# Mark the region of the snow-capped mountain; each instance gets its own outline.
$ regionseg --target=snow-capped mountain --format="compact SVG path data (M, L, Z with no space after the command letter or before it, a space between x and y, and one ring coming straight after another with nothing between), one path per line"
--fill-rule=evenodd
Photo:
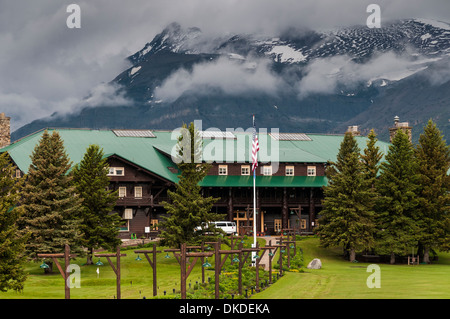
M277 127L282 131L329 133L345 131L346 125L360 125L364 132L374 127L382 138L387 138L387 128L395 115L417 127L414 133L415 139L421 132L421 128L431 116L446 135L450 134L450 25L444 22L422 19L411 19L384 23L380 29L361 26L321 31L292 29L271 36L243 34L212 36L195 27L184 28L173 22L137 52L128 58L131 66L110 82L120 88L120 94L132 101L132 105L123 106L86 108L79 113L62 119L55 115L45 121L35 121L12 134L16 138L44 126L98 127L103 128L155 128L172 129L195 119L202 119L204 127L249 127L249 114L257 114L259 127Z
M237 54L244 57L250 53L269 56L277 62L293 63L298 62L306 62L314 58L341 55L349 55L358 60L372 56L375 52L392 50L398 53L410 50L412 55L421 54L425 56L432 57L450 53L450 25L446 23L432 20L420 19L411 19L392 22L380 28L370 28L363 26L350 27L321 32L309 30L289 30L276 37L269 37L250 35L235 35L228 37L208 38L202 36L201 30L197 28L183 29L178 23L172 23L159 34L141 50L129 58L135 64L141 62L151 55L163 50L167 50L175 53L194 54Z

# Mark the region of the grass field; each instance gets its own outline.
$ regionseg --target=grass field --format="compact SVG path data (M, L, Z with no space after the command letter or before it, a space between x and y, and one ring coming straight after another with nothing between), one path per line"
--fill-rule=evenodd
M367 298L373 299L382 298L450 298L450 254L439 253L439 262L429 265L420 265L416 266L380 264L381 274L381 288L367 288L366 281L370 273L366 271L369 263L350 263L342 259L339 249L325 249L318 247L318 238L306 238L297 243L304 251L305 273L289 272L269 288L251 297L261 299L316 299L323 298L327 299L342 298L346 299ZM81 273L81 287L71 289L71 299L113 299L116 294L116 282L114 273L105 258L101 258L104 265L99 267L94 265L88 266L82 265L85 261L83 257L71 262L80 265ZM25 268L29 274L23 293L8 292L4 293L0 292L0 299L64 299L64 281L55 266L53 275L44 275L43 270L39 268L39 263L28 263ZM121 258L122 272L121 288L122 299L152 298L152 270L144 256L142 261L135 261L136 255L132 250L122 251L128 255ZM174 257L167 259L164 252L158 256L158 296L162 297L165 290L168 297L173 296L173 288L178 293L180 282L180 273L179 266ZM186 282L193 286L196 281L201 281L201 266L199 261ZM306 264L314 258L320 258L322 262L322 269L316 270L306 269ZM206 276L213 276L215 272L206 270ZM98 267L101 273L95 273Z
M367 272L368 263L350 263L341 257L342 249L325 249L318 247L319 240L315 238L308 238L297 243L304 251L305 267L313 258L320 258L322 262L322 269L315 270L305 269L305 273L297 273L289 272L270 288L254 296L254 298L267 299L362 299L401 299L418 298L423 299L432 298L436 299L443 298L450 298L450 253L439 253L439 261L430 265L418 265L410 266L403 264L394 265L386 264L379 264L381 288L367 288L367 279L373 272Z

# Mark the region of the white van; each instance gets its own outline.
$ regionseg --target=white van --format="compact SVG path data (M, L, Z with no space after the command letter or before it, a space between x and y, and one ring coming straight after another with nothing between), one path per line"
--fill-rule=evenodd
M235 222L225 221L219 221L215 222L212 222L213 225L214 223L216 228L221 228L225 233L230 234L236 234L237 232L236 224Z
M221 229L227 234L236 234L237 232L236 222L224 221L218 221L216 222L212 222L209 224L214 224L216 228L220 228ZM199 226L195 228L197 229L195 230L201 230L201 227Z

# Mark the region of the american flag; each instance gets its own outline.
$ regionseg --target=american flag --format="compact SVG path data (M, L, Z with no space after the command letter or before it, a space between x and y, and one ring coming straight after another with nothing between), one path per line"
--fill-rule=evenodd
M252 146L252 172L254 172L258 165L257 157L257 153L259 150L259 146L258 139L256 133L255 122L255 118L253 115L253 127Z

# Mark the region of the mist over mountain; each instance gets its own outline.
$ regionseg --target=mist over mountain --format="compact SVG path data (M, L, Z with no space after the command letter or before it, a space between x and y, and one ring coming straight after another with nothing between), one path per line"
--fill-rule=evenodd
M255 113L258 128L278 128L282 132L325 133L344 133L348 125L359 125L363 135L373 127L381 139L388 140L388 129L393 123L394 116L398 115L401 121L409 121L413 128L413 139L416 141L428 119L432 117L446 137L450 134L450 25L439 21L419 19L410 19L384 23L380 29L360 26L329 30L287 29L275 35L249 34L237 34L211 37L195 27L183 27L177 23L170 24L140 50L127 58L131 66L109 82L99 85L70 113L55 113L50 117L33 121L12 133L12 139L15 140L45 127L62 127L102 129L114 128L157 129L171 130L194 120L202 120L203 129L213 127L224 130L228 128L247 128L252 125L251 116Z

